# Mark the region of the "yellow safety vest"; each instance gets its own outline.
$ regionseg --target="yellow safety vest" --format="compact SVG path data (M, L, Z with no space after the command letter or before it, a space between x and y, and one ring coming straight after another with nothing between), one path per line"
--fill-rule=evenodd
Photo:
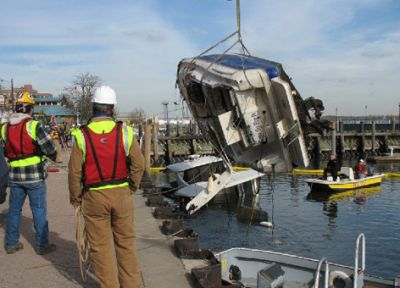
M11 167L24 167L33 165L38 164L42 162L42 157L38 156L33 156L27 158L18 160L10 161L9 163ZM36 130L39 123L40 122L35 120L31 120L27 122L26 127L27 133L35 142L37 138L36 131ZM6 136L6 126L9 124L5 123L1 128L1 137L5 143L7 141Z
M109 133L115 126L117 122L110 120L103 120L105 121L91 122L87 125L89 129L98 134L105 133ZM123 143L126 157L128 157L131 146L133 142L134 135L133 133L133 129L123 124L122 129ZM85 160L86 154L86 145L84 137L80 129L76 129L71 133L75 138L78 146L82 153L83 165ZM95 190L108 189L118 187L124 187L129 185L128 181L120 184L114 184L106 185L94 188L89 188L89 190Z

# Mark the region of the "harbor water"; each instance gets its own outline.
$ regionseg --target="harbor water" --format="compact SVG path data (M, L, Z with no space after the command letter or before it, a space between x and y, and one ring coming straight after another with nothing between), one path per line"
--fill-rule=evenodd
M261 186L258 207L269 213L269 219L273 224L273 228L268 228L255 224L239 221L236 216L235 209L237 203L231 202L232 192L228 192L223 198L220 194L218 200L201 210L192 217L185 220L185 226L192 228L199 233L200 247L218 251L234 247L246 247L277 251L306 257L317 258L327 257L328 261L347 265L354 266L355 246L355 239L359 233L364 233L366 237L366 263L367 273L391 278L400 273L400 231L399 227L400 219L400 179L384 179L381 187L363 189L347 193L342 193L329 197L310 194L310 190L304 180L313 176L295 176L283 174L274 176L266 176L261 179ZM400 172L399 165L374 166L375 172ZM162 176L158 181L163 181Z

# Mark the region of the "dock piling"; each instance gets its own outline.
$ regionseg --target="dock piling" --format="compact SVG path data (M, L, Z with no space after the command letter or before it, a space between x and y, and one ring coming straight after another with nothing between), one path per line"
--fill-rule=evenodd
M146 122L145 129L145 151L144 155L145 161L145 171L149 173L150 172L151 160L151 139L152 125L151 120L147 120Z

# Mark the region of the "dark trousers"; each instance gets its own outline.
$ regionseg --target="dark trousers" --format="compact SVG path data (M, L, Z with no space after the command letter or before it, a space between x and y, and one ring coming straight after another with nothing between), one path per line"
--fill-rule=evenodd
M336 181L337 177L337 170L335 169L333 169L329 167L328 167L324 169L324 179L327 179L327 174L329 173L331 174L334 181Z

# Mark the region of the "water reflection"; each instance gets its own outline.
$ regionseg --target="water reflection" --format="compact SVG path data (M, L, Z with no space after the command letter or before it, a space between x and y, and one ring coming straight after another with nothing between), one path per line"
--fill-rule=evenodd
M228 212L236 215L236 217L240 222L248 224L258 223L259 222L268 220L268 215L267 211L263 210L260 204L260 181L258 178L257 180L249 181L237 186L226 189L223 190L223 193L219 193L210 205L228 211Z
M362 205L367 201L367 197L377 194L382 191L381 185L376 186L350 190L336 193L332 193L323 191L312 191L308 194L306 199L310 201L323 202L349 201L352 201L357 204Z
M381 186L375 186L366 188L350 190L337 193L332 193L320 191L321 192L311 192L307 195L306 199L309 201L322 202L323 208L323 214L327 216L329 220L327 225L330 227L336 227L336 219L338 216L338 206L337 202L342 201L350 201L358 205L363 205L366 203L368 196L371 196L377 194L382 191Z
M385 179L381 186L338 193L321 195L309 193L310 189L304 180L311 177L307 175L294 177L285 174L273 176L267 175L261 179L259 197L255 199L256 207L269 213L269 221L274 223L274 229L269 229L256 225L250 225L237 219L237 208L241 205L253 206L251 194L244 200L240 200L240 194L234 190L219 194L213 204L185 220L185 226L193 229L200 234L200 245L216 251L228 249L234 247L245 247L271 250L313 258L327 257L330 261L348 265L354 265L354 240L361 231L367 236L367 269L369 273L392 277L398 272L399 262L395 255L400 255L400 229L397 229L400 222L400 214L398 208L400 201L400 179ZM376 173L381 172L400 172L400 166L380 165L375 168Z

